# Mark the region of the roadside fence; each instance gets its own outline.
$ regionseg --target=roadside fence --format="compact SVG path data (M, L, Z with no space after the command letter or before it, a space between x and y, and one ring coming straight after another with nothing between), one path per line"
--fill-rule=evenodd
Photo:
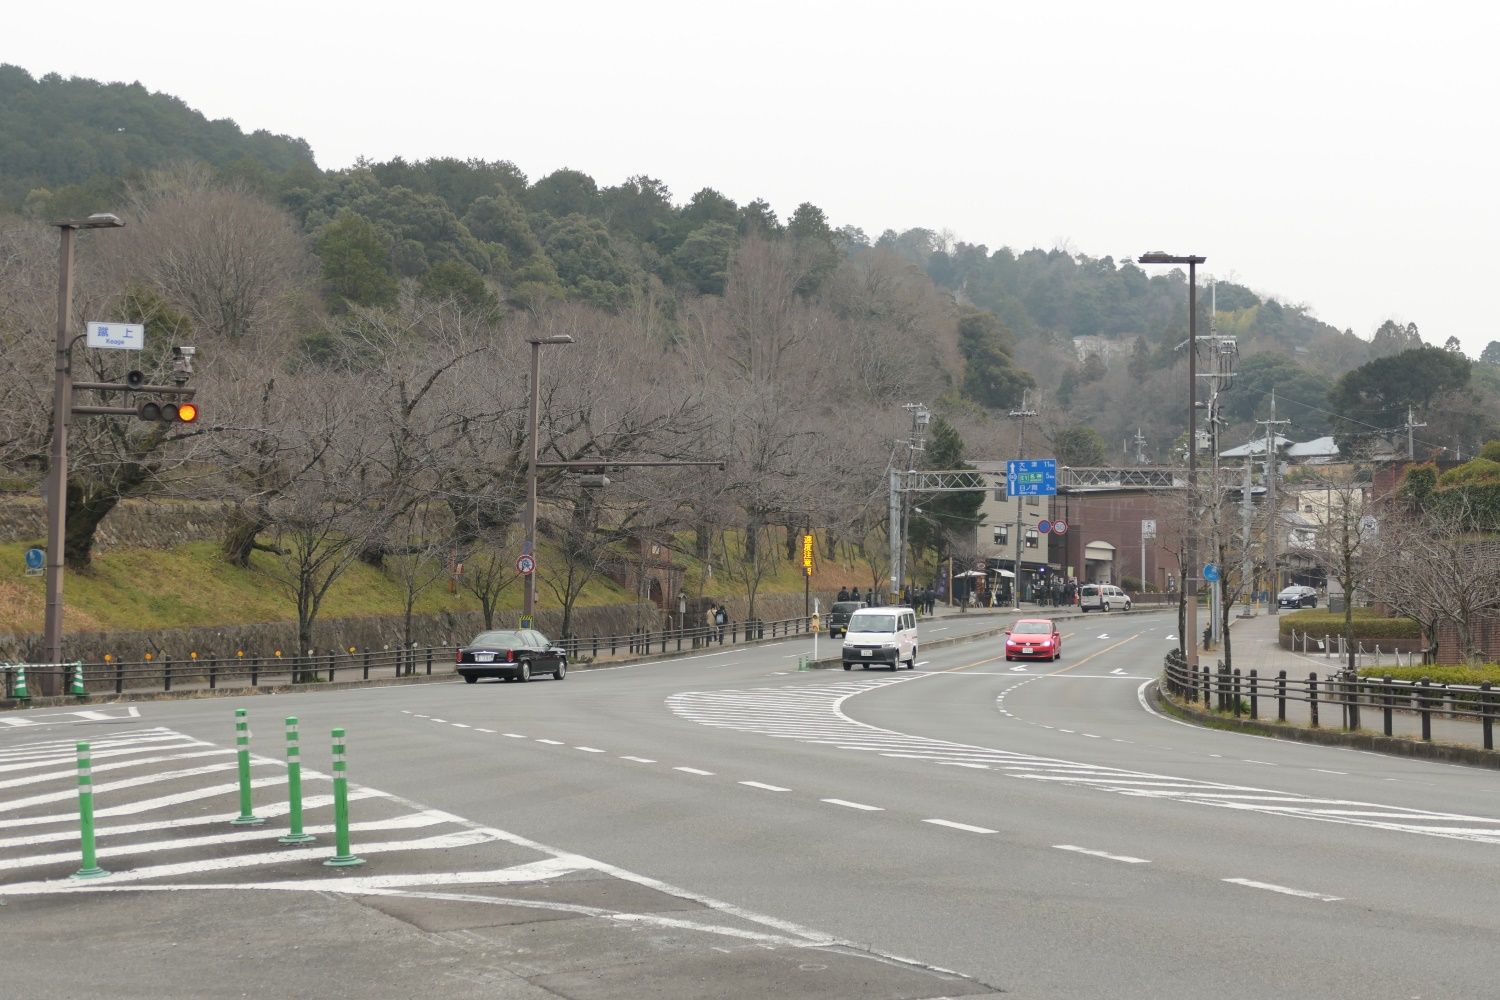
M1420 715L1422 741L1431 743L1433 715L1481 722L1483 748L1494 750L1493 730L1495 721L1500 718L1500 693L1487 681L1477 686L1433 683L1428 678L1412 681L1356 676L1341 669L1320 679L1317 673L1309 673L1306 678L1289 678L1285 669L1272 676L1261 677L1253 668L1243 675L1239 667L1229 671L1221 660L1213 667L1203 663L1196 671L1189 668L1181 654L1174 650L1165 657L1165 682L1168 692L1209 709L1255 720L1261 719L1261 701L1274 702L1276 721L1286 722L1288 701L1306 703L1312 729L1320 727L1321 708L1340 715L1338 726L1351 731L1360 729L1363 711L1380 714L1384 736L1393 736L1393 714L1398 711Z
M5 700L25 700L49 689L80 697L92 694L232 688L238 689L410 677L451 670L457 645L447 640L441 643L361 649L353 646L338 650L248 652L188 651L176 655L147 653L135 661L104 652L98 660L53 664L0 664L0 692ZM771 620L753 619L742 622L649 630L613 635L565 636L555 640L571 661L584 662L610 657L656 655L810 634L810 617Z
M1347 659L1349 648L1348 640L1344 636L1324 634L1320 637L1315 637L1309 632L1302 632L1292 629L1290 636L1292 650L1308 655L1322 654L1327 659ZM1361 667L1370 666L1377 668L1382 666L1382 654L1393 667L1420 665L1422 661L1421 653L1416 651L1403 651L1393 645L1384 651L1377 641L1367 647L1363 641L1355 640L1356 663Z

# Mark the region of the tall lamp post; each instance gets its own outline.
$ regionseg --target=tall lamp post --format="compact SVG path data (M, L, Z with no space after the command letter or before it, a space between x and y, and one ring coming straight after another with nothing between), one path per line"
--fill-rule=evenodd
M47 479L48 501L48 540L46 558L46 595L44 637L45 663L56 664L63 662L62 640L63 588L67 471L67 445L72 403L71 373L73 236L75 230L123 227L124 223L116 215L100 213L81 220L66 220L55 224L60 230L58 301L53 396L53 438ZM44 673L41 680L44 693L54 695L52 674Z
M537 516L538 429L540 394L540 353L543 344L573 344L575 339L566 333L527 340L531 346L530 382L530 397L528 419L528 451L526 517L526 532L523 553L534 560ZM535 604L536 570L523 574L523 615L529 619L533 616Z
M1189 327L1188 350L1189 379L1188 448L1188 479L1189 515L1187 527L1187 565L1182 567L1182 581L1186 605L1184 647L1188 669L1196 670L1198 663L1197 602L1197 581L1200 570L1198 562L1198 506L1196 420L1196 368L1196 266L1206 261L1206 257L1195 255L1175 255L1153 250L1136 259L1143 264L1186 264L1189 269Z

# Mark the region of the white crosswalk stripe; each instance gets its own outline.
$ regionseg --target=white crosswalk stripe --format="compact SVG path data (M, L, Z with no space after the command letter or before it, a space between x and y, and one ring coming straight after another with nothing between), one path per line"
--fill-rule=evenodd
M702 725L827 746L880 756L948 764L989 765L990 772L1016 779L1083 787L1127 796L1178 801L1192 804L1500 845L1500 817L1450 813L1278 791L1051 758L900 733L852 720L841 710L844 702L855 695L932 676L918 674L842 681L825 685L686 692L668 697L667 704L675 715Z

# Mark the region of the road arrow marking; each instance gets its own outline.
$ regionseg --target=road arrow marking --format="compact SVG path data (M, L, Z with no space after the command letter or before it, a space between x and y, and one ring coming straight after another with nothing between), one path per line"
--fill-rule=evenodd
M1124 668L1116 668L1110 672L1113 675L1124 675Z
M1103 640L1110 638L1109 634L1101 634L1095 638Z
M1014 672L1023 673L1028 672L1026 667L1020 666L1014 666L1010 668L1010 672Z

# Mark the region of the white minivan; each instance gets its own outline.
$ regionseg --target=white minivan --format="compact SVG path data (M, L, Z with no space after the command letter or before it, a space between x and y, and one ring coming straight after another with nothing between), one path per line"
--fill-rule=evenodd
M1119 609L1129 611L1133 604L1128 594L1119 587L1108 584L1085 584L1079 588L1079 611L1099 610L1108 611Z
M860 664L866 668L876 663L888 666L894 671L904 663L908 669L914 669L917 652L917 638L916 617L914 609L902 606L859 608L849 618L842 648L842 663L844 670L851 670L853 665Z

